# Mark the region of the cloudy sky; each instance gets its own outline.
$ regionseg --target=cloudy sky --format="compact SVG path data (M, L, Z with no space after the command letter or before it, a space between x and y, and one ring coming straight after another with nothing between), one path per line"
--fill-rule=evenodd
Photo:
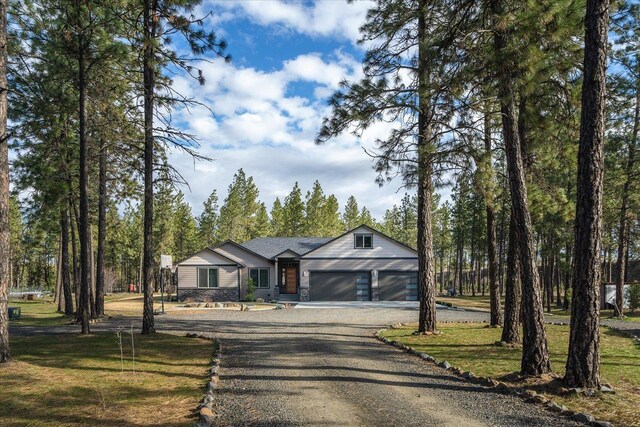
M386 136L388 129L386 125L372 126L360 140L347 133L323 146L315 146L314 140L324 116L328 114L327 99L338 87L340 80L360 78L363 47L357 45L358 30L371 3L367 1L324 0L316 2L273 0L204 0L201 13L212 13L206 23L214 28L217 34L227 40L233 60L229 65L220 60L199 64L208 82L203 87L188 78L176 77L175 86L184 94L193 97L212 109L197 108L179 112L178 120L186 130L198 136L201 145L200 152L215 161L194 163L188 155L176 152L171 154L170 160L189 182L190 188L182 189L196 214L200 214L202 203L215 188L222 202L234 173L241 167L254 178L261 192L260 197L269 209L277 196L284 198L297 180L305 192L316 179L320 181L326 194L335 194L343 206L349 195L355 195L359 203L367 206L377 218L402 197L401 182L393 182L381 188L376 184L371 158L364 152L363 147L371 148L376 137Z

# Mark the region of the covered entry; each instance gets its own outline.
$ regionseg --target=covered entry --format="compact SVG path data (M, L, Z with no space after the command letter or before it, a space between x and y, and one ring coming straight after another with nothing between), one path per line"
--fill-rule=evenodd
M299 261L291 260L278 260L278 276L279 294L297 294L299 285Z
M370 301L371 297L371 276L369 271L350 272L348 271L335 271L328 272L316 271L310 272L309 283L310 301Z
M383 271L378 272L379 301L418 301L418 277L417 272Z

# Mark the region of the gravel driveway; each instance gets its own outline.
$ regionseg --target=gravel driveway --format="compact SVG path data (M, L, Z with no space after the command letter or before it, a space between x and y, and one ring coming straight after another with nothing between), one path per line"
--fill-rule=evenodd
M193 310L156 317L156 327L159 331L215 333L221 340L223 349L220 386L214 409L217 426L253 425L258 426L341 425L394 426L543 426L580 425L561 417L557 418L537 405L527 404L520 399L470 384L433 365L373 339L374 331L391 323L416 321L416 308L407 306L391 307L370 306L366 308L348 305L340 308L326 308L318 307L246 312L223 310ZM438 309L438 320L478 321L487 319L486 313ZM13 327L11 334L24 335L77 332L78 326L45 327ZM132 320L139 329L140 319L122 318L105 321L91 326L93 331L112 330L117 327L130 327Z
M556 418L540 407L467 383L441 369L377 341L371 336L375 330L390 323L415 320L415 308L345 308L335 309L309 308L268 311L240 312L220 310L185 314L178 321L197 324L203 330L213 329L223 342L220 390L215 404L216 426L256 425L291 426L306 425L429 426L433 425L470 426L513 426L526 425L545 426L576 425L563 418ZM445 310L439 310L439 320L483 320L485 314ZM171 323L171 319L165 316L161 323Z

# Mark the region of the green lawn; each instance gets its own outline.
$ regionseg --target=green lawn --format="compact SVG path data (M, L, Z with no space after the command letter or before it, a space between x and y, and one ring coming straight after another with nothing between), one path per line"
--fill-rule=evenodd
M57 304L53 303L53 298L45 297L47 298L36 299L31 301L20 299L9 299L9 307L21 307L21 319L9 321L13 324L27 326L53 326L69 324L72 319L64 316L65 315L57 312Z
M466 296L448 297L437 297L436 300L443 302L450 303L454 306L461 308L470 309L489 312L490 306L489 296ZM553 304L549 319L558 318L569 319L570 315L567 311L559 309ZM637 310L633 313L626 309L624 321L640 322L640 310ZM609 309L599 311L601 314L601 319L606 319L613 316L613 310ZM549 314L545 309L545 315ZM502 301L504 307L504 298Z
M21 307L21 318L17 320L11 320L12 324L26 326L54 326L70 324L74 319L73 317L67 317L57 311L57 304L53 302L53 298L48 297L33 300L13 299L9 299L9 307ZM105 297L105 314L108 316L142 316L143 296L139 294L120 293ZM161 298L159 294L154 296L154 309L160 309L161 305ZM170 310L180 304L176 303L169 303L165 301L165 309Z
M455 366L478 375L496 378L518 371L520 366L521 350L495 346L494 343L500 339L501 330L496 328L487 328L485 324L442 324L438 327L444 334L432 336L412 336L415 327L406 327L386 330L383 335L429 354L439 361L446 360ZM605 419L613 422L617 425L640 426L638 411L640 407L640 347L636 346L630 338L603 327L601 337L601 378L604 383L610 383L616 391L616 395L604 395L592 398L583 397L553 396L554 400L572 409L591 413L599 419ZM567 326L557 326L547 325L549 349L553 370L558 373L563 373L567 353L569 330Z
M131 356L130 334L123 335L125 360L121 362L118 340L115 333L103 333L88 336L72 335L17 337L11 339L13 361L0 367L0 418L2 425L74 426L85 425L118 426L127 425L192 426L196 420L192 413L201 398L207 367L213 348L211 341L160 334L149 336L134 335L136 352L134 365Z

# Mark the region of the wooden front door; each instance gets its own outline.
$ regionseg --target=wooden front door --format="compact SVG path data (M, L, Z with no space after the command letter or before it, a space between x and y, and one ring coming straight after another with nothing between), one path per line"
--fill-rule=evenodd
M290 294L294 294L297 292L298 280L298 273L296 267L284 267L285 289L285 293Z

